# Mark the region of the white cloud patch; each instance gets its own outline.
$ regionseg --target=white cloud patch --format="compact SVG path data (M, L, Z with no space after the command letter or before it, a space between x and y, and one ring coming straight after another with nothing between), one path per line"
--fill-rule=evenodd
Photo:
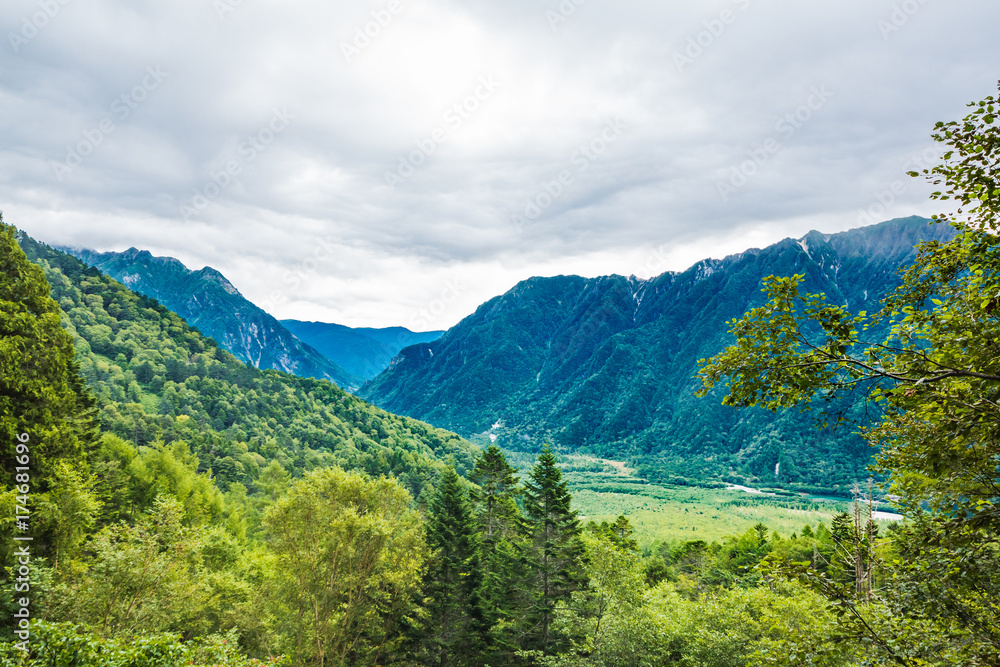
M354 324L446 327L529 275L647 273L653 248L659 270L682 269L704 256L719 256L817 228L829 232L899 215L937 212L927 201L928 187L901 174L928 151L933 122L964 116L965 103L995 91L1000 45L994 34L1000 7L986 0L971 0L959 10L942 2L905 3L861 0L822 4L777 0L648 3L407 0L336 3L241 0L178 0L168 3L65 0L9 0L0 9L0 189L5 218L47 242L105 249L142 248L220 270L248 297L280 316ZM294 116L280 132L269 129L276 110ZM186 219L181 210L200 194L207 201ZM623 127L612 142L603 134L610 121ZM54 2L60 10L37 17Z

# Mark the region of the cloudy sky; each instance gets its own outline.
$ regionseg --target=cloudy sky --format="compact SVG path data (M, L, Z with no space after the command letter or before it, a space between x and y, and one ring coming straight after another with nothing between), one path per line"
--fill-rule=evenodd
M0 7L0 205L6 220L47 243L117 251L133 246L179 258L192 269L212 265L272 315L364 326L405 325L420 329L449 327L484 301L532 275L621 273L646 277L816 229L834 232L893 217L938 212L925 184L903 173L934 161L933 123L963 117L966 103L994 93L1000 74L1000 4L993 0L845 0L819 3L796 0L337 0L5 0Z

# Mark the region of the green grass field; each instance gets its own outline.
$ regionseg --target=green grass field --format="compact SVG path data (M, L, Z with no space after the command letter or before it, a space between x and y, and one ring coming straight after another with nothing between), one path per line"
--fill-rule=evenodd
M584 521L613 521L619 515L627 516L635 530L641 548L656 541L699 540L711 541L742 533L759 522L785 537L798 533L806 523L814 527L822 520L829 527L831 518L837 513L848 509L850 503L815 500L799 496L779 496L750 493L734 490L652 484L634 475L623 463L577 455L560 455L560 464L573 496L574 508L579 511ZM529 456L509 452L511 463L521 469L520 475L525 476L533 462Z

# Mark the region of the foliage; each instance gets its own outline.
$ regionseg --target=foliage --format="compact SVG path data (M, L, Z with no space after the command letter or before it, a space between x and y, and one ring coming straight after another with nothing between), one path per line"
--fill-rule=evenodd
M237 648L238 638L233 632L225 636L215 635L184 643L172 634L147 634L139 636L124 636L113 639L97 637L84 627L68 623L55 623L40 621L32 626L33 638L26 653L10 643L0 645L0 667L48 667L54 665L61 667L178 667L183 664L198 667L277 667L287 664L280 656L259 661L240 654Z
M547 439L560 444L561 453L586 454L629 462L643 478L662 484L702 483L717 479L752 486L823 487L827 493L865 479L872 451L852 428L815 429L811 417L793 411L739 410L719 404L721 391L703 398L695 397L697 360L715 354L733 342L725 323L764 302L759 283L767 275L803 274L803 288L828 294L831 303L872 310L898 282L895 270L914 261L914 244L925 239L948 240L954 231L945 226L929 227L924 219L910 217L830 236L812 232L799 242L789 238L762 250L752 250L720 260L706 260L681 273L668 273L646 280L622 276L530 278L488 302L437 340L403 350L393 365L364 388L361 394L390 411L421 418L487 444L487 432L507 451L522 451L534 456ZM864 408L847 400L831 405L851 417L864 418Z
M1000 542L1000 482L997 478L1000 448L996 425L1000 419L1000 244L997 212L1000 208L996 156L1000 138L995 99L987 96L961 123L938 124L934 138L946 146L943 163L926 174L947 187L934 198L959 200L961 217L952 222L958 233L951 241L921 244L916 262L904 272L902 283L873 317L826 304L821 294L799 294L799 277L770 279L766 285L772 300L732 324L738 344L705 363L702 372L706 388L729 377L729 403L778 409L861 387L883 414L881 422L863 431L870 442L881 447L876 469L889 477L907 515L914 520L914 528L894 534L886 546L895 553L880 589L869 593L854 576L848 583L805 569L795 574L823 591L839 611L842 636L864 642L868 664L997 664L1000 659L1000 635L998 631L1000 589L994 562ZM878 324L889 329L882 341L866 339ZM855 543L871 542L870 531L855 531Z
M392 416L342 391L330 382L247 367L152 299L138 295L71 256L39 243L22 234L19 241L30 259L43 268L52 287L52 295L67 316L67 329L75 336L77 356L83 374L99 402L102 429L138 446L185 441L198 460L200 473L210 470L223 491L234 482L252 488L262 469L274 460L297 477L307 470L331 465L396 476L415 496L444 469L441 461L451 455L462 473L471 469L475 448L454 435L408 418Z
M60 308L51 297L42 271L30 262L16 242L14 228L4 223L0 216L0 438L3 442L0 458L4 472L13 472L16 466L29 463L32 492L43 492L56 461L64 459L80 464L95 438L96 424L93 419L93 401L80 383L78 367L74 359L73 339L62 327ZM10 489L15 478L6 476L1 490ZM18 442L23 447L15 452Z
M587 583L586 575L583 571L585 548L581 538L582 532L576 513L571 507L571 496L558 468L551 447L545 445L525 487L525 509L531 524L531 542L528 558L532 569L531 588L535 593L528 609L529 646L545 653L556 652L565 645L568 637L553 627L556 606L560 601L568 599L574 592L585 587Z
M673 584L666 582L646 589L641 563L635 554L617 547L603 537L587 537L588 571L591 587L560 607L559 624L572 627L579 640L564 654L540 658L540 664L556 667L580 667L587 665L606 667L650 667L674 664L708 667L756 664L761 657L773 654L787 637L795 637L805 642L823 640L828 616L822 612L821 598L803 588L788 586L724 590L691 599L680 594Z
M377 665L398 643L398 621L409 609L418 586L421 568L427 552L420 518L410 507L413 498L393 479L373 480L335 468L307 472L266 514L267 547L275 556L272 604L269 611L297 665Z

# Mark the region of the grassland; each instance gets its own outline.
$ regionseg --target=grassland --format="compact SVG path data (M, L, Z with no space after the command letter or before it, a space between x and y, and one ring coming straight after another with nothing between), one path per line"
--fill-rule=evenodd
M849 502L817 499L795 495L753 494L738 490L652 484L634 475L634 471L620 462L575 455L561 455L560 464L572 492L574 507L585 521L613 521L620 514L628 517L642 548L656 541L704 540L709 542L744 532L759 522L786 537L808 525L815 527L822 520L828 527L834 515L849 508ZM509 452L512 464L520 468L524 477L533 463L529 456Z

